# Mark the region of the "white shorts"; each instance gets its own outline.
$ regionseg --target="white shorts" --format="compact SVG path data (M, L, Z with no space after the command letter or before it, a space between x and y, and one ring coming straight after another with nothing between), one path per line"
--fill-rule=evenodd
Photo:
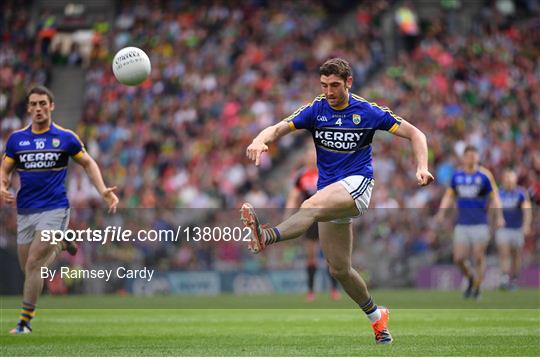
M506 244L511 246L513 248L522 248L524 244L524 238L523 231L519 228L500 228L496 233L496 241L497 245L502 245Z
M352 197L359 211L359 216L365 214L369 206L370 201L374 184L374 180L370 178L367 178L361 175L353 175L340 180L339 183L343 185L347 190ZM333 220L331 222L339 224L343 224L350 223L353 219L350 217L345 218Z
M459 243L470 244L481 243L488 244L490 235L489 232L489 228L487 224L480 224L478 225L456 225L454 231L454 242Z
M61 208L25 215L19 214L17 217L17 244L22 245L30 244L33 241L35 232L43 230L66 230L69 222L70 210L69 208Z

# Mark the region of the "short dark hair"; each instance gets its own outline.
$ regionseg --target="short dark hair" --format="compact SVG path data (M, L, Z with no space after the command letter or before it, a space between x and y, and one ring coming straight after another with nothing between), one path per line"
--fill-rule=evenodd
M329 76L333 74L341 78L346 82L348 77L352 76L352 70L350 64L345 60L341 58L332 58L323 63L319 71L320 75Z
M478 149L473 145L467 145L464 150L464 154L470 151L478 153Z
M35 94L46 95L51 103L55 102L54 101L54 96L51 90L44 86L40 85L33 87L28 93L26 98L27 104L29 100L29 97L33 94Z

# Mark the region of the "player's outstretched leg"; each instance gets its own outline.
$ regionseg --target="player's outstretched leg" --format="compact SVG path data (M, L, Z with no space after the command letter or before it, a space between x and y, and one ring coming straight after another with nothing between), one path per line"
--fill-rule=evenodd
M248 203L244 203L240 209L241 219L245 227L248 227L251 231L251 239L248 245L249 250L255 253L259 253L265 249L267 236L270 237L270 234L266 234L264 231L268 229L263 229L252 205Z
M264 250L266 246L278 242L297 238L303 235L313 223L321 221L328 221L345 217L357 216L359 212L351 196L342 185L338 183L334 183L324 188L302 203L301 207L298 211L283 222L275 227L263 228L258 219L254 209L251 204L247 203L243 204L240 210L241 214L241 219L246 227L251 228L251 240L249 244L249 249L256 253Z

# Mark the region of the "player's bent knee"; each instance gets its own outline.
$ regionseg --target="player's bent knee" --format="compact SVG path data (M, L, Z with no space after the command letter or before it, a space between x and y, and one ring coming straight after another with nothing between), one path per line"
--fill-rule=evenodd
M484 262L485 260L485 256L482 252L482 254L477 254L473 255L473 257L474 261L478 263L479 262Z
M32 254L31 253L26 262L25 269L25 273L29 273L37 270L41 270L41 267L45 265L47 258L47 251L40 251L40 252Z
M341 279L348 278L350 275L351 271L349 266L329 266L329 271L332 276L333 277L339 281Z
M320 208L320 204L319 204L317 199L314 199L313 197L306 200L302 203L300 208L303 209L315 209Z
M44 260L40 258L36 257L29 257L26 263L24 271L26 275L27 274L37 271L41 270L41 268L44 264Z
M303 202L300 208L302 210L307 214L311 216L317 221L317 219L321 218L323 213L323 209L321 207L322 205L317 201L319 200L315 200L311 198Z
M475 260L484 259L486 255L486 250L483 248L477 248L473 251L472 255Z

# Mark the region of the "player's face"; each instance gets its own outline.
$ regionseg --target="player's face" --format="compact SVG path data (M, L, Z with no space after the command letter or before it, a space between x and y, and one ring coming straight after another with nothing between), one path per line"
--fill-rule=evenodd
M331 107L339 107L344 104L347 100L349 95L348 90L352 84L352 79L351 75L345 82L341 77L333 74L329 76L321 75L320 80L322 91Z
M40 125L48 124L50 119L51 113L54 109L54 103L51 103L47 95L43 94L31 94L28 101L28 113L30 113L33 123Z
M468 151L464 153L463 158L463 164L467 167L475 167L479 162L479 156L477 152L475 151Z
M511 171L506 171L503 178L503 186L504 184L505 188L512 189L516 186L517 182L517 176L515 172Z

